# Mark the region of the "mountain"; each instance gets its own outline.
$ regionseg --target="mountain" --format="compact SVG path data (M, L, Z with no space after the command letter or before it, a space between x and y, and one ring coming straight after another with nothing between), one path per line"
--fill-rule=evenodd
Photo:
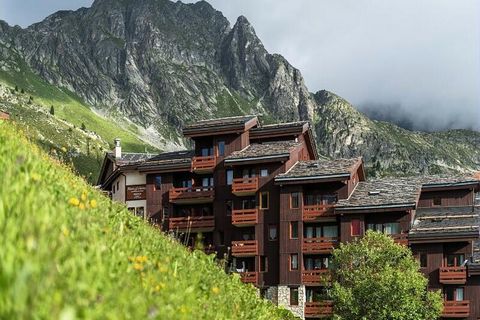
M477 147L478 133L470 131L455 131L427 134L403 130L391 124L371 120L340 98L323 90L313 95L307 88L300 72L281 56L267 52L248 20L241 15L232 27L226 18L204 1L193 4L163 0L96 0L90 8L83 8L76 11L60 11L25 29L0 23L0 77L12 86L18 78L11 76L21 66L40 79L64 92L72 93L94 113L122 128L135 127L132 133L161 149L181 148L185 143L180 137L180 129L183 124L200 119L241 114L261 114L261 121L268 123L279 121L308 120L313 123L320 151L329 157L364 155L370 173L375 175L475 170L480 166L480 152Z

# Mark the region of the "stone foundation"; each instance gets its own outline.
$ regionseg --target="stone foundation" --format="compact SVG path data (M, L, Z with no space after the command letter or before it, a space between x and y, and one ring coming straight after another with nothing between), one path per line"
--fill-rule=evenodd
M299 289L298 306L294 306L290 305L290 286L278 286L278 305L283 307L292 312L296 316L301 318L299 319L304 319L304 308L306 299L305 294L305 286L299 286L298 289Z

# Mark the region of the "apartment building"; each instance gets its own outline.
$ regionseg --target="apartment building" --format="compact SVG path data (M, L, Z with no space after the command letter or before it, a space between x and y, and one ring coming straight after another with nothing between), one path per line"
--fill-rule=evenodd
M205 251L229 258L231 272L238 272L243 282L255 285L263 296L289 309L303 319L330 317L334 306L328 298L331 252L339 243L351 241L362 236L367 228L391 235L396 242L410 247L419 260L432 289L441 289L445 297L444 318L477 319L480 315L480 270L479 209L473 200L480 187L479 178L464 177L396 178L366 181L362 158L330 160L319 158L309 124L305 121L261 126L256 116L242 116L201 121L183 128L184 136L192 140L193 149L155 155L122 153L120 143L116 140L115 151L106 155L98 182L102 189L110 192L113 199L124 203L135 214L151 221L164 231L172 233L188 246L197 247L200 241Z

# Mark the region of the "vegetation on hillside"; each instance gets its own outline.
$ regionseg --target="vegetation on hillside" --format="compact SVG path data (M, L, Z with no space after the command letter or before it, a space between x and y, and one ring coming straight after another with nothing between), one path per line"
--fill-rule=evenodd
M441 294L437 291L427 291L428 279L419 271L420 265L413 257L409 248L395 243L390 237L373 231L368 231L362 239L346 244L340 244L339 248L334 250L333 257L335 269L333 286L331 292L334 303L335 319L362 320L366 319L387 320L427 320L438 319L443 308Z
M213 260L213 256L208 256L200 251L190 252L172 239L162 235L158 230L132 215L121 204L115 204L70 171L65 165L53 160L19 132L21 128L8 121L2 121L0 127L0 235L2 246L0 253L0 319L7 319L203 319L292 319L291 313L274 307L270 302L258 298L253 287L242 284L238 276L228 276Z

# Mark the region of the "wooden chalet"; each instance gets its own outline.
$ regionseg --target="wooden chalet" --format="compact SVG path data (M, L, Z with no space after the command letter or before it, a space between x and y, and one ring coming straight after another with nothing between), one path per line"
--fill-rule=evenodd
M480 269L479 208L473 199L480 187L479 178L458 177L396 178L366 181L362 158L328 160L319 159L309 122L296 122L262 126L255 115L199 121L185 127L182 133L193 141L194 149L157 154L122 154L119 140L114 151L106 155L98 183L116 200L125 203L132 212L154 223L164 231L173 234L190 247L197 246L200 234L206 252L228 257L231 271L238 273L243 281L257 287L261 295L289 309L303 320L328 317L333 313L333 305L328 296L332 250L341 242L348 242L360 237L369 229L389 234L397 243L409 246L419 261L432 289L441 289L445 298L443 318L480 319Z

